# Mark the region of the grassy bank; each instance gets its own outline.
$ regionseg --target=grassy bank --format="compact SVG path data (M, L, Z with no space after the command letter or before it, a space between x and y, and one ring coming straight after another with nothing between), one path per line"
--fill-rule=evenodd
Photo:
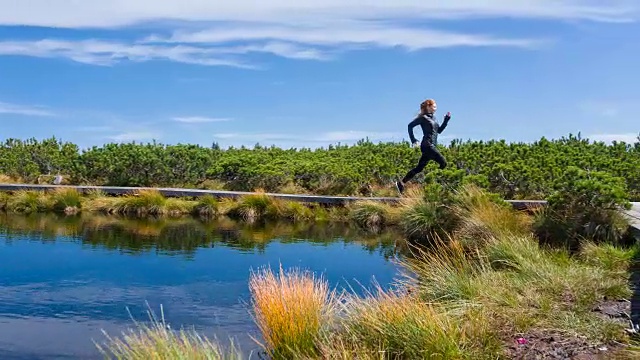
M182 198L166 197L156 190L143 190L134 194L122 196L107 196L99 191L83 194L72 188L58 188L48 191L40 191L22 190L14 192L0 192L0 209L9 212L25 214L50 212L70 214L76 214L80 212L97 212L107 214L162 217L177 217L188 215L210 218L224 216L248 222L264 220L319 221L347 221L354 207L340 208L328 208L315 204L306 204L293 201L285 201L270 197L261 191L235 199L221 199L208 195L197 198Z
M268 196L261 191L235 199L219 199L211 195L207 195L197 198L182 198L166 197L156 190L142 190L135 194L120 196L108 196L98 191L87 194L83 194L72 188L58 188L53 190L43 191L32 191L0 192L0 210L12 213L24 214L43 213L56 213L74 215L83 212L142 217L175 217L192 216L200 218L215 219L224 217L248 223L269 221L312 222L349 222L374 231L384 227L398 225L400 214L396 206L370 201L360 201L340 206L325 206L318 204L282 200Z
M252 273L250 280L251 312L262 335L259 341L271 359L448 359L573 358L577 356L600 355L606 358L635 358L634 341L626 331L628 319L617 311L628 312L633 289L629 283L630 269L640 254L638 246L625 244L623 236L612 231L577 233L570 226L576 218L576 211L564 219L559 206L533 215L516 212L494 196L474 187L465 187L454 194L435 203L433 194L423 194L408 199L391 212L382 211L369 203L361 208L374 215L372 224L393 219L414 237L423 239L422 245L413 246L411 255L398 259L402 274L393 289L375 288L363 297L332 289L322 277L296 269L261 269ZM113 349L124 358L186 358L191 354L210 354L208 347L195 340L184 346L180 338L165 336L165 329L143 328L140 336L106 341L102 349ZM601 186L598 191L572 192L556 204L572 204L583 197L607 195ZM586 224L601 228L609 226L608 208L592 208L585 206L582 211L588 214L599 213L600 222ZM563 238L541 241L540 235L547 226L556 226L564 223ZM209 358L229 358L230 352L224 349ZM553 218L552 225L540 219ZM357 212L351 215L357 220L361 214Z

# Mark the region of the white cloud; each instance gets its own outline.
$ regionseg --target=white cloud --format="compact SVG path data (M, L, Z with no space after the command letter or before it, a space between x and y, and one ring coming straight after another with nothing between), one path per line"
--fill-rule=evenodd
M298 142L315 142L330 143L356 141L367 138L372 141L400 140L404 134L389 132L343 131L332 131L310 136L304 135L277 133L226 133L212 134L215 139L233 140L255 142L280 141L284 141L289 142L293 141Z
M231 120L230 118L217 118L198 116L190 116L186 117L174 117L173 120L178 122L191 124L198 123L222 122L232 121Z
M251 68L251 66L230 58L225 53L225 49L209 49L198 47L178 45L174 46L160 46L123 43L95 40L70 41L45 39L34 41L0 41L0 55L18 55L51 58L67 58L80 63L108 66L124 60L129 60L138 62L159 59L191 64L230 66Z
M354 131L333 131L322 134L317 137L313 137L309 140L321 142L333 142L356 141L362 139L368 138L373 141L380 140L389 140L395 137L399 137L403 136L397 133L389 132L376 132Z
M85 39L77 40L49 39L0 41L0 55L15 55L48 58L63 58L86 64L109 66L124 61L140 62L158 60L209 66L230 66L251 69L261 68L246 59L249 54L259 53L300 60L331 60L344 51L374 48L400 48L412 50L458 46L502 46L532 48L546 43L547 39L529 38L516 38L472 32L439 31L425 26L433 26L427 21L434 19L455 21L470 18L527 18L561 20L620 21L634 20L638 14L638 5L630 0L613 0L605 4L592 0L451 0L447 2L436 0L353 0L347 3L337 0L264 1L242 0L223 2L204 0L32 0L26 1L0 0L0 25L22 25L69 28L118 28L135 25L140 30L153 32L141 35L139 40L113 40L120 32L112 32L109 39Z
M175 43L222 44L227 42L244 41L278 41L269 45L265 48L276 54L288 54L292 57L316 59L328 56L319 50L311 50L301 51L291 47L291 43L304 44L308 46L342 48L346 47L354 49L372 47L403 47L410 50L432 48L462 46L494 46L533 47L545 42L534 39L511 39L492 36L460 33L414 28L381 22L359 22L340 22L309 26L285 26L269 24L245 24L241 26L232 26L226 25L195 32L179 31L168 37L154 36L148 37L144 42L155 43L164 42Z
M113 128L109 126L83 126L85 127L80 127L75 129L75 131L82 132L106 132L112 130Z
M616 123L623 124L629 120L640 116L637 105L639 100L636 95L631 97L617 98L603 98L586 100L579 102L576 106L578 110L582 112L584 117L592 120L596 119L605 120L611 124Z
M265 53L293 59L312 59L319 60L328 59L328 56L318 49L279 42L272 42L239 46L219 46L213 47L159 44L153 45L137 43L133 44L93 39L75 41L51 39L43 39L32 41L0 41L0 55L14 55L47 58L64 58L81 63L104 66L110 66L126 60L137 62L142 62L154 60L165 60L182 63L209 66L229 66L250 69L258 68L258 66L250 64L237 57L251 53Z
M253 0L220 1L200 0L98 0L88 1L66 0L32 0L26 1L0 0L0 24L74 28L89 27L107 28L154 22L161 20L206 22L213 21L261 21L266 18L279 23L315 23L328 19L344 20L393 19L438 19L492 17L542 18L549 19L581 19L593 21L630 21L638 14L638 3L631 0L611 0L607 1L587 0L439 0L352 0L348 2L340 0L275 0L258 2Z
M213 138L220 139L232 139L237 140L258 142L265 141L300 140L300 137L295 136L290 134L268 133L219 133L217 134L212 134Z
M56 116L53 112L43 107L37 106L29 106L13 104L8 103L0 102L0 115L7 114L27 116L47 117Z
M115 135L107 136L108 139L119 142L143 141L153 140L158 138L159 140L160 134L154 132L144 131L131 131L129 132L125 132Z
M586 137L593 141L601 141L606 143L610 143L614 141L620 142L624 142L629 144L633 144L638 142L639 133L623 133L619 134L593 134Z

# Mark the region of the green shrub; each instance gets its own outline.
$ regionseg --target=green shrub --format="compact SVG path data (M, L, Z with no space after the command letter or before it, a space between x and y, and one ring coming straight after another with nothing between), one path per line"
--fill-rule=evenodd
M563 176L559 177L555 184L555 190L547 199L547 206L538 213L534 226L536 233L543 243L550 245L560 245L575 250L583 239L587 239L596 243L618 243L623 237L629 225L620 210L630 208L626 190L626 186L624 180L599 171L588 172L572 166L567 168Z
M367 140L360 141L353 145L331 145L326 148L308 149L287 149L259 146L222 149L216 145L209 147L187 144L170 145L158 143L110 143L80 151L77 145L53 139L7 139L0 144L0 173L6 181L35 182L54 173L62 174L72 184L83 184L117 186L197 186L204 188L251 191L261 187L269 192L281 191L336 195L368 194L373 190L394 191L392 182L416 164L420 150L412 148L405 142L383 142L375 144ZM634 144L593 142L571 135L567 138L548 140L544 138L532 143L508 143L504 140L474 141L453 140L449 145L438 146L450 165L442 171L433 162L415 179L414 183L438 184L453 189L465 184L473 183L506 199L543 199L553 191L554 179L562 176L568 165L600 171L625 180L631 201L640 201L640 140Z

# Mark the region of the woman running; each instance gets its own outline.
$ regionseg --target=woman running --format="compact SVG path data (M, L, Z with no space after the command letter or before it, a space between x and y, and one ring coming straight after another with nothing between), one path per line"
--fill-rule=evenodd
M396 186L401 195L404 190L404 185L416 175L422 171L431 159L438 163L440 169L444 169L448 164L440 152L436 149L438 134L442 133L446 127L451 117L449 112L445 115L443 123L440 125L436 120L434 115L437 109L436 101L432 99L427 99L420 104L420 112L416 118L408 124L408 130L410 139L414 147L420 146L422 154L416 167L410 170L401 181L396 181ZM419 144L414 134L412 129L420 124L423 134L422 140Z

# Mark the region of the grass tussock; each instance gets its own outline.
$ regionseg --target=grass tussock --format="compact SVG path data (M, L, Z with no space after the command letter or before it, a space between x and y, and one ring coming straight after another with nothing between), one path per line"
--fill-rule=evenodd
M493 237L500 237L514 235L525 235L531 233L532 218L523 212L514 211L512 206L493 195L485 191L474 185L469 184L464 186L456 192L454 202L451 208L452 212L452 216L456 217L458 222L456 231L459 238L476 239L485 239Z
M419 188L408 188L405 192L405 196L401 198L398 211L400 218L399 224L405 234L409 239L418 240L428 239L434 236L445 234L453 228L455 220L451 215L451 211L447 205L429 193Z
M167 200L158 190L149 190L145 189L136 194L129 195L118 198L115 202L115 208L112 212L121 214L144 215L162 215L166 213Z
M242 354L237 350L232 341L229 347L225 349L216 341L210 340L194 331L182 329L178 331L171 330L164 320L164 313L159 321L149 312L151 321L150 325L136 323L137 330L132 329L123 333L121 338L115 338L103 332L106 338L106 344L95 344L102 355L107 359L146 360L150 359L167 360L237 360L243 359Z
M263 346L273 359L287 359L307 356L312 357L318 355L317 340L323 326L327 322L334 310L335 300L335 293L329 290L328 282L322 279L318 279L311 273L295 269L285 272L281 267L278 276L269 269L263 269L252 274L249 282L252 298L255 319L264 339Z
M193 208L194 213L199 216L212 218L219 215L219 201L213 196L208 194L198 198L197 202Z
M50 199L43 191L35 191L19 190L12 194L12 196L8 199L6 209L14 212L28 214L30 213L43 212L51 209L51 204Z
M50 194L50 201L52 205L53 210L57 212L63 212L67 214L76 213L81 209L83 201L82 200L82 194L74 188L55 188Z
M5 192L0 192L0 211L6 211L7 209L7 204L9 203L11 196L11 195Z
M234 218L238 218L248 222L252 222L259 221L277 214L277 208L274 199L263 192L256 192L258 193L242 196L226 214Z
M349 218L358 225L364 228L378 228L396 224L399 218L398 213L392 206L377 201L363 200L348 205Z
M587 242L582 244L582 249L580 255L581 260L586 264L595 267L603 269L610 272L616 273L623 276L629 269L635 256L640 252L640 247L637 245L629 249L623 249L610 244L596 244L592 242Z
M236 209L238 208L238 199L230 198L223 198L218 201L217 205L218 213L221 215L232 218L235 217L232 215L237 215ZM234 218L238 219L237 216Z
M183 199L179 198L168 198L165 204L164 209L160 215L176 216L180 216L193 213L196 206L197 206L197 202L190 200Z
M321 222L325 222L344 223L350 221L349 214L349 210L345 207L335 207L333 206L325 207L321 205L316 205L313 209L315 221Z
M437 305L425 303L404 294L378 289L377 293L364 299L357 299L349 302L346 319L342 325L343 331L342 337L348 339L354 345L364 347L369 354L382 348L388 358L401 359L460 359L463 355L464 332L453 316L448 314Z
M304 203L292 201L274 200L274 213L272 214L274 218L283 219L295 222L308 221L315 218L315 216L311 208Z
M311 207L304 203L296 201L290 201L274 198L265 194L261 191L256 194L242 197L232 208L229 213L233 216L249 222L253 222L259 220L286 220L296 222L308 221L314 219L315 215Z
M82 206L83 211L95 212L99 212L107 214L114 214L118 213L121 199L117 197L97 196L94 198L89 197L84 199Z

